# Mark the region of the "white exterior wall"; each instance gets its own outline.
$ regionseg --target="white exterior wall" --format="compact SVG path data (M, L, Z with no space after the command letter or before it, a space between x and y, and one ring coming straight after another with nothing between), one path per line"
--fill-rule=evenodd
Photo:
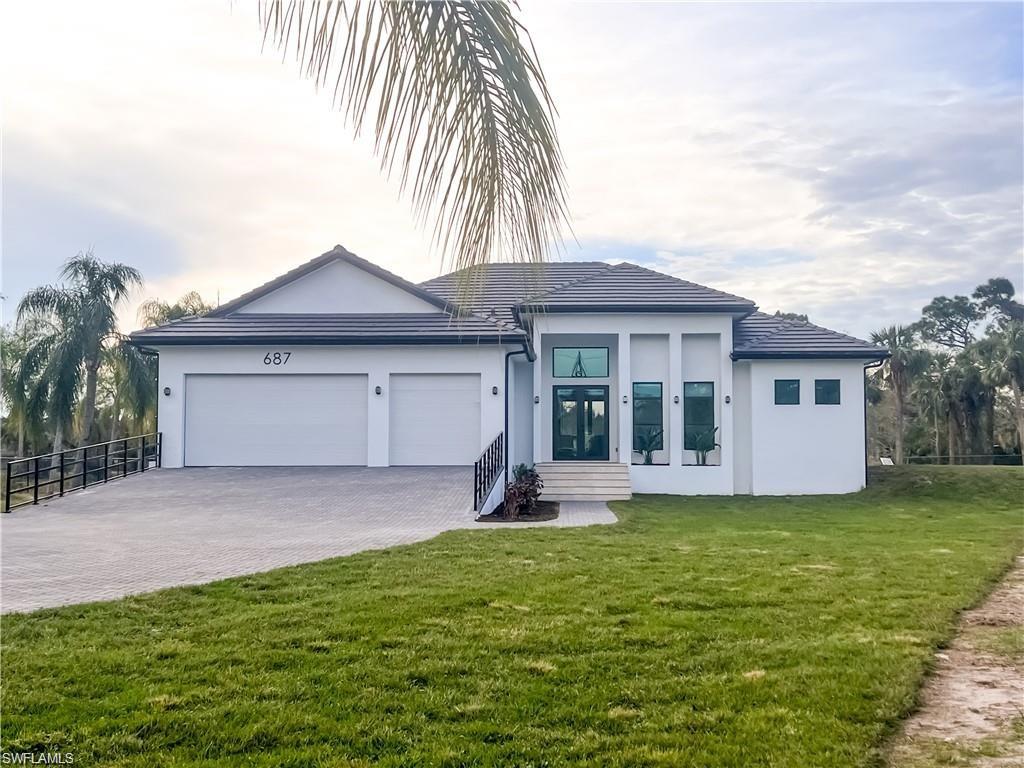
M468 373L480 375L480 452L504 429L504 354L511 349L500 345L463 346L326 347L280 345L275 347L257 346L230 346L164 347L159 349L158 428L163 434L163 466L171 468L184 466L185 376L189 374L265 374L270 376L343 373L368 375L368 413L367 457L369 466L387 466L389 459L389 386L391 373ZM265 365L263 359L268 352L292 353L286 365ZM172 391L168 397L162 394L166 386ZM374 393L376 385L382 388L381 396ZM492 387L498 387L498 395L492 394Z
M346 262L334 261L235 310L240 314L253 313L323 313L346 314L371 313L423 313L440 311L437 306Z
M766 361L750 362L751 446L752 492L757 495L832 494L853 492L864 488L865 471L863 361ZM800 405L774 405L774 383L775 379L800 379ZM840 405L816 405L814 401L814 379L840 379Z
M512 466L522 463L530 464L534 463L533 444L533 411L534 407L533 374L534 363L527 362L524 356L513 356L510 361L509 379L510 383L509 422L509 461Z

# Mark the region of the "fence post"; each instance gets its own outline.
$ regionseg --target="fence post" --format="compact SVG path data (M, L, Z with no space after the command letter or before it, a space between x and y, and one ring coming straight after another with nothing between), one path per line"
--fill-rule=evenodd
M11 462L9 462L6 467L5 490L5 502L3 512L10 512L11 490Z
M63 498L65 483L65 452L61 451L60 455L59 476L59 496Z
M140 457L141 466L140 471L145 472L147 463L146 454L146 436L142 434L141 438Z
M162 432L157 432L157 462L156 466L159 468L162 467Z
M34 461L33 480L33 504L37 506L39 499L39 457L35 457Z
M104 443L104 453L103 458L104 462L103 467L103 481L104 483L108 482L109 452L109 443Z
M128 473L128 442L126 438L122 442L123 463L122 468L122 476L126 477Z

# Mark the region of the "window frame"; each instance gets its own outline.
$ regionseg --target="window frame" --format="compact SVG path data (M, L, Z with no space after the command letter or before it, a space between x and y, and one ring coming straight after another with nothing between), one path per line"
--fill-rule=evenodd
M683 393L683 397L682 401L683 407L682 421L683 433L683 450L694 451L693 443L690 439L690 432L688 428L687 414L689 410L687 407L687 401L691 398L686 395L686 388L688 384L703 384L710 385L711 389L711 394L707 396L700 396L692 399L706 399L710 400L711 406L711 417L712 421L708 428L712 429L719 425L715 424L716 419L715 408L715 381L684 381L682 389Z
M551 373L552 379L566 379L570 380L593 379L605 379L610 378L610 348L607 346L556 346L552 347L551 368ZM604 350L605 373L602 375L590 375L578 377L570 375L559 375L556 371L555 357L559 350Z
M827 379L815 379L815 405L841 405L841 380L837 378L829 378ZM826 383L830 384L835 383L835 401L820 399L820 393L819 386Z
M652 427L656 426L662 433L659 439L658 447L653 450L664 451L665 439L664 431L665 427L664 406L664 382L658 381L635 381L631 383L632 406L632 442L635 450L637 431L637 426ZM637 411L637 404L639 400L650 401L658 400L659 406L658 411L659 421L657 425L645 423L638 424L636 419ZM658 386L659 390L657 397L649 396L637 396L636 389L637 385L644 386Z
M774 381L774 405L779 406L785 406L800 405L800 401L801 379L798 378L794 379L790 378L786 379L775 378ZM779 397L780 393L779 384L791 384L796 383L796 399L792 402L780 402Z

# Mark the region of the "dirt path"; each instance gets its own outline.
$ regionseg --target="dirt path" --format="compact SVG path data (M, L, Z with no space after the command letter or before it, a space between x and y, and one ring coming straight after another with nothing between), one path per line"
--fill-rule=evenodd
M937 654L935 672L922 690L922 706L906 723L894 743L888 760L890 768L924 768L932 766L966 766L970 768L1005 768L1024 765L1024 556L1020 556L1008 576L980 606L964 613L958 634L949 648Z

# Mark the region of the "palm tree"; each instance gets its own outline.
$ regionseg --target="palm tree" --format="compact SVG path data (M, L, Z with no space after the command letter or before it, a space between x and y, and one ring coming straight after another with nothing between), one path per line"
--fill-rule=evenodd
M49 392L50 410L55 429L54 450L59 450L77 400L79 383L84 379L83 413L79 441L87 442L92 432L95 413L98 371L102 361L104 346L120 338L116 328L116 307L133 288L142 285L142 275L135 269L119 263L103 263L90 252L81 252L65 262L60 276L71 285L40 287L28 293L18 305L18 322L30 319L40 322L47 329L28 352L41 368L43 381Z
M498 259L540 262L559 239L567 218L563 160L554 128L555 109L528 33L515 18L508 2L372 2L305 3L294 0L262 0L259 13L265 36L286 55L294 55L302 73L319 87L332 89L334 101L358 134L369 124L374 134L376 151L386 172L396 171L419 219L434 218L434 238L456 270Z
M925 367L926 357L923 351L917 346L914 329L904 326L889 326L871 334L872 343L883 345L889 349L890 357L886 359L881 369L883 380L893 393L895 402L896 420L895 450L893 459L896 464L904 464L905 416L908 399L913 378Z
M925 367L913 382L912 395L923 416L930 419L932 426L934 455L937 464L941 455L941 442L942 430L939 423L946 424L946 432L948 437L948 421L951 417L951 405L946 386L947 382L946 374L952 362L952 356L944 351L935 353L926 353ZM951 444L947 449L952 452Z
M100 387L106 405L104 409L109 431L107 439L112 441L120 438L120 428L123 422L133 426L136 432L148 432L155 419L157 380L155 357L144 354L124 339L105 348L100 380Z
M997 387L1008 386L1011 393L1019 447L1024 451L1024 322L1010 319L992 338L991 353L984 362L983 375L990 384Z
M29 438L35 439L42 433L45 402L33 398L38 370L32 368L31 360L27 361L27 355L37 332L30 326L23 325L11 329L6 327L0 331L0 394L6 407L4 425L8 432L14 430L17 435L16 456L25 456L26 442Z
M190 291L182 296L172 304L159 299L148 299L141 304L138 310L139 321L146 327L151 327L161 325L187 317L203 315L212 310L213 306L206 303L200 294L195 291Z

